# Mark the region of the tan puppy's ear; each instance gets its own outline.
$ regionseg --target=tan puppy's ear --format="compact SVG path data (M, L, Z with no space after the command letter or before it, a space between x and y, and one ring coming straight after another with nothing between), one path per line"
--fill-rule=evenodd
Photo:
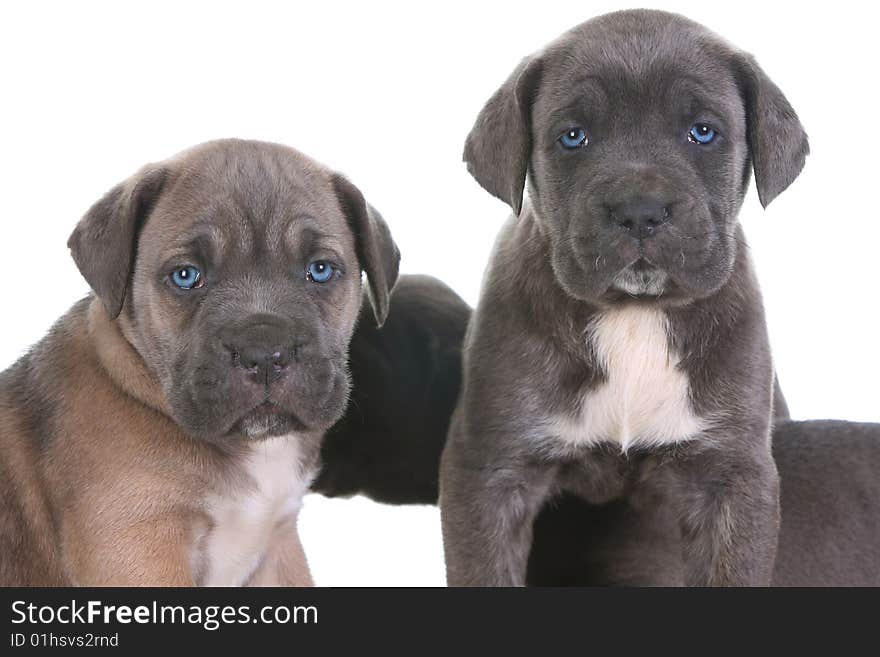
M531 108L541 76L541 60L537 57L530 57L523 60L506 81L492 96L481 111L466 140L463 157L469 171L479 184L490 193L510 205L517 216L521 210L525 183L531 152Z
M74 261L84 277L103 304L110 319L116 318L121 311L134 264L137 237L165 182L168 173L165 169L154 165L146 167L127 180L115 186L91 207L75 228L68 241Z
M335 174L332 180L335 191L355 237L357 254L361 268L367 275L370 300L378 326L382 325L387 317L390 294L397 280L399 271L400 253L391 235L387 224L378 212L366 202L359 189L341 175Z
M736 61L746 108L748 143L760 202L764 208L790 185L802 170L809 148L807 135L794 110L782 92L767 76L752 56L744 53L737 56Z

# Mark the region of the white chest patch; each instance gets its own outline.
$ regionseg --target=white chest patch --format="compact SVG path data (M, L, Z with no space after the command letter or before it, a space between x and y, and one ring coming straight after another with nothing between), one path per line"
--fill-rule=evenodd
M688 440L702 431L708 424L693 413L689 397L689 383L686 374L678 368L679 356L670 349L668 343L667 318L662 310L632 305L605 311L593 322L589 330L587 347L593 349L598 362L606 372L606 381L587 394L578 413L555 418L552 428L565 443L578 446L609 442L619 444L623 451L634 446L650 447Z
M242 466L250 479L247 484L230 494L210 496L207 508L213 525L202 543L201 563L204 570L204 586L240 586L246 583L262 560L271 542L275 528L283 521L295 519L314 473L303 471L299 440L296 434L271 438L254 443Z

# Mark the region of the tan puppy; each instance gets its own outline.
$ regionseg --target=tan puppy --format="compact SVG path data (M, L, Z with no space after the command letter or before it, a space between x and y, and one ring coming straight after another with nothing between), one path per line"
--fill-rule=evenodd
M348 181L291 149L271 144L230 140L204 144L164 162L148 166L98 200L81 221L69 241L75 261L96 294L77 303L29 353L0 376L0 585L307 585L312 583L295 524L299 505L316 467L322 433L341 416L348 394L347 350L361 302L361 272L365 270L377 321L384 320L400 257L385 223Z

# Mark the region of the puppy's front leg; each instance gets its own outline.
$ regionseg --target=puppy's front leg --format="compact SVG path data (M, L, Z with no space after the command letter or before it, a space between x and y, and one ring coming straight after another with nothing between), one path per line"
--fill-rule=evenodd
M733 453L723 447L716 447L696 455L688 460L685 466L685 504L682 510L682 530L684 542L685 582L691 586L770 586L775 557L779 526L779 477L767 442L766 448L754 449L744 455L740 449Z
M531 464L521 458L511 457L475 461L473 455L468 452L468 442L453 431L441 462L440 503L448 586L524 586L534 518L549 494L553 479L553 470L541 464Z
M249 586L274 586L309 587L314 585L305 554L298 532L296 518L285 521L277 527L271 543L261 564L249 582Z

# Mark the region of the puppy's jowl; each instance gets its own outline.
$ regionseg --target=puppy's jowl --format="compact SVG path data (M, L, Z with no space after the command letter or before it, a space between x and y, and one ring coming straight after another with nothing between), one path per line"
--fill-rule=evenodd
M361 303L361 272L366 271L375 314L380 323L387 311L389 292L397 277L399 255L383 220L347 180L291 149L271 144L230 140L206 144L144 169L114 188L91 208L70 237L73 258L96 294L77 303L33 349L0 377L0 584L237 585L306 585L311 581L296 529L297 510L315 469L322 434L343 412L348 393L347 348Z
M631 11L605 15L581 25L522 62L481 112L464 148L468 168L481 185L515 211L498 238L465 347L464 384L441 465L441 507L449 584L523 585L535 513L556 494L569 491L597 503L625 497L638 509L672 508L684 536L685 582L696 585L769 585L778 532L778 479L770 448L773 373L760 295L737 216L753 169L761 202L766 206L798 176L808 151L807 138L791 106L754 60L690 20L661 12Z

